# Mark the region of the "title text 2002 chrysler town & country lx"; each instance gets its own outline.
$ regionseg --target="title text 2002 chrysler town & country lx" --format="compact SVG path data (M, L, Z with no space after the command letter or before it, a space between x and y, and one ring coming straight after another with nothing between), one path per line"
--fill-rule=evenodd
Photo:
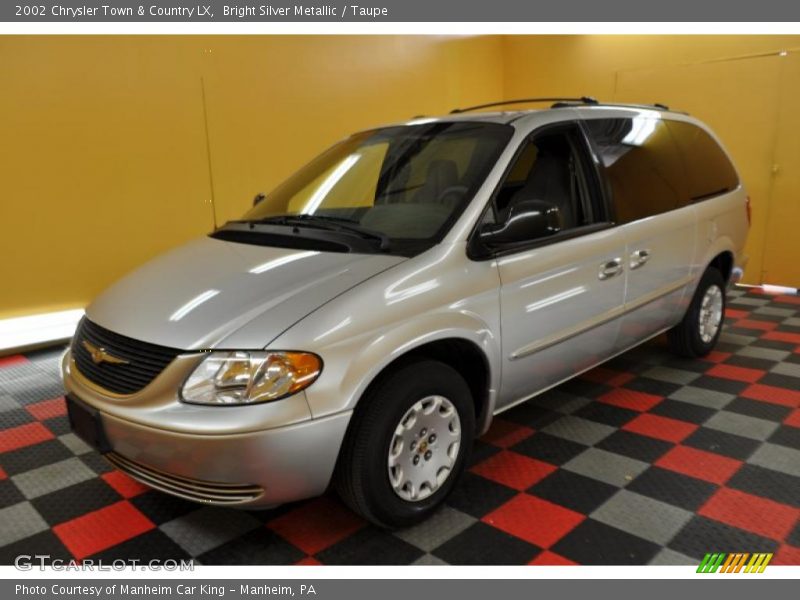
M332 484L352 509L383 527L407 526L425 518L449 495L466 463L473 440L488 428L493 416L665 331L674 352L691 357L708 354L721 332L727 286L741 276L750 204L730 159L712 132L696 119L659 107L603 105L586 98L540 110L454 114L359 132L331 147L266 196L260 196L246 215L141 267L108 289L89 306L62 364L71 426L118 468L158 490L204 503L247 508L268 507L321 494Z

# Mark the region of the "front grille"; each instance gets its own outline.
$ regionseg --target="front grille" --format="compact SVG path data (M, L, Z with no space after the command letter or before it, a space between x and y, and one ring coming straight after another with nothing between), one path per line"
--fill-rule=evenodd
M103 328L84 317L78 327L71 345L71 354L80 373L90 381L104 389L117 394L130 395L140 390L150 383L179 354L183 351L140 341L126 337ZM95 362L90 352L84 345L84 340L94 347L105 350L110 356L127 361L127 364L117 364L110 362Z
M167 473L131 460L116 453L112 452L105 455L106 459L119 469L141 482L161 491L197 502L219 505L231 505L255 500L263 494L263 489L259 486L252 484L222 483L197 480Z

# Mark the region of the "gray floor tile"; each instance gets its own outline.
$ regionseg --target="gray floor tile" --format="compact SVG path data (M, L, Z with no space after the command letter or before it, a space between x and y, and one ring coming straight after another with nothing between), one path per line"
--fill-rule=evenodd
M688 511L624 489L618 492L591 514L591 518L645 539L664 545L691 519L692 513Z
M791 448L775 444L765 443L756 450L747 462L795 476L800 477L800 450L796 450Z
M12 480L19 490L29 499L35 498L93 478L97 475L82 462L78 457L68 459L12 476Z
M647 463L595 448L589 448L565 464L563 468L570 471L620 487L627 485L634 478L649 467Z
M683 566L687 565L696 566L699 564L699 560L667 548L663 548L650 562L649 564L655 566Z
M668 396L670 399L682 401L701 406L718 410L725 406L735 399L734 395L712 390L690 386L684 386Z
M700 373L667 367L657 366L643 373L644 376L661 381L682 385L687 385L702 375Z
M29 502L21 502L0 510L0 546L5 546L48 529L48 525L41 516Z
M779 423L722 410L714 415L704 423L704 427L719 430L749 438L764 441L778 428Z
M589 446L596 444L616 431L614 427L598 423L574 416L570 415L566 415L553 423L542 429L545 433Z
M416 526L395 532L396 536L428 553L464 530L477 520L473 517L448 506L444 506L430 518Z
M257 519L246 513L229 509L212 507L205 507L161 525L159 528L191 555L196 556L214 548L243 534L261 525Z
M748 346L737 350L736 355L759 359L763 359L773 361L783 361L791 352L754 346Z

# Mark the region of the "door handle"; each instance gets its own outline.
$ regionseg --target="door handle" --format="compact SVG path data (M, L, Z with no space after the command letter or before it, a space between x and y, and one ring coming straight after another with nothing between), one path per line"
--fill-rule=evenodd
M633 252L630 256L630 269L636 269L642 266L650 259L651 255L650 250L646 249L642 249Z
M605 280L611 278L623 271L622 258L615 258L615 259L602 263L601 263L598 275L599 280Z

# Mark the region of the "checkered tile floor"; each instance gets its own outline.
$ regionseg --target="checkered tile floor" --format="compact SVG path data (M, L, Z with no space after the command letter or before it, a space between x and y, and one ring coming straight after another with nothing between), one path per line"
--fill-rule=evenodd
M800 564L800 296L770 296L736 289L731 294L725 329L717 350L705 360L680 360L667 352L663 340L656 340L502 415L475 447L471 467L445 507L426 523L394 534L368 526L330 495L260 513L201 507L145 488L111 467L69 431L56 365L60 349L0 359L0 564L10 564L18 554L48 554L55 558L153 559L194 557L201 564L377 564L696 564L707 551L775 552L774 564Z

